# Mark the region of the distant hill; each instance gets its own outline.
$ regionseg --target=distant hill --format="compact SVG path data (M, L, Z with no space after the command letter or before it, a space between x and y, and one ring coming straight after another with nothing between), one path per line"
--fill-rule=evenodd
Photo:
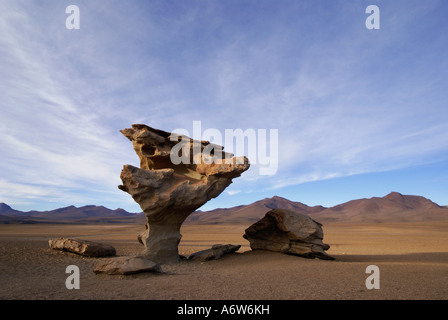
M132 222L145 221L145 216L141 213L130 213L121 208L112 210L102 206L89 205L81 207L70 206L48 211L32 211L24 212L16 210L4 203L0 203L0 223L127 223Z
M404 195L397 192L393 192L381 198L375 197L368 199L360 199L354 200L328 208L321 206L315 206L311 207L299 202L295 202L276 196L258 201L251 204L225 209L217 209L206 212L199 211L193 214L187 219L186 223L197 224L231 224L235 223L240 224L251 224L257 221L263 217L265 213L274 208L285 208L308 215L317 221L323 223L333 222L356 223L407 222L448 220L448 207L444 206L440 206L428 199L420 196Z
M260 200L248 205L243 205L226 209L216 209L209 211L197 211L188 217L185 223L198 224L252 224L260 219L269 211L275 208L283 208L309 215L309 214L322 211L325 207L319 206L311 207L299 202L294 202L284 198L276 196Z
M427 221L448 220L448 208L444 206L440 206L428 199L422 196L404 195L397 192L393 192L381 198L377 197L363 199L353 200L321 211L310 215L314 219L318 221L333 222L358 222L362 223L373 222L408 222Z
M189 224L199 224L203 225L218 224L240 224L248 226L259 220L269 211L275 208L282 208L292 210L309 216L320 223L371 223L394 222L416 222L448 220L448 207L438 205L425 197L410 195L403 195L397 192L393 192L383 197L375 197L367 199L359 199L350 201L328 208L321 206L311 206L276 196L260 200L248 205L242 205L230 208L223 208L206 211L197 211L190 215L184 223ZM0 223L81 223L85 224L92 223L135 223L144 224L146 219L143 213L130 213L122 209L111 210L103 206L90 205L81 207L70 206L49 211L34 211L22 212L14 209L4 203L0 203Z
M4 203L0 203L0 215L5 215L3 214L10 215L14 215L22 212L12 209L11 207Z

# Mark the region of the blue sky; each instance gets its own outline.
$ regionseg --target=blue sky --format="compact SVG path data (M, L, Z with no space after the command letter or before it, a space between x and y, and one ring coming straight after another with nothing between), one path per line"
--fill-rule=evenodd
M0 4L0 144L2 159L0 163L0 200L19 210L45 210L65 206L95 204L137 212L141 210L129 195L119 190L121 168L125 164L139 165L130 142L118 131L140 122L169 132L177 127L192 130L193 121L201 121L203 129L279 129L279 170L272 176L260 175L255 164L220 195L204 206L202 210L246 204L275 194L311 205L335 205L352 199L385 195L391 191L425 196L442 205L448 204L448 30L446 22L448 2L440 0L415 1L275 0L90 1L35 1L3 0ZM365 8L372 3L380 8L381 30L367 30ZM80 10L80 30L68 30L65 25L67 5L77 5Z

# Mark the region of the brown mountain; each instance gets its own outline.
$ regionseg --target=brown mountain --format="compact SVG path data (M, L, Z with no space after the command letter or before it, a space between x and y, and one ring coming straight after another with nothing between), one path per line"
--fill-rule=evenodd
M89 205L80 207L70 206L48 211L32 211L24 212L16 210L4 203L0 203L0 223L74 223L122 223L145 220L143 214L130 213L121 208L113 210L102 206Z
M318 221L331 222L357 222L361 223L368 222L406 222L427 221L448 220L448 211L446 207L440 206L428 199L422 196L404 195L397 192L393 192L381 198L377 197L354 200L309 215L314 219Z
M216 209L209 211L197 211L188 217L185 223L190 224L242 224L248 226L259 220L269 211L275 208L288 209L308 215L317 221L323 223L364 223L437 221L448 220L448 206L441 206L424 197L411 195L403 195L397 192L393 192L383 197L375 197L367 199L357 199L328 208L321 206L308 206L302 203L293 201L277 196L260 200L248 205L244 205L223 209ZM0 203L0 223L134 223L143 224L145 220L145 215L141 213L137 214L128 212L122 209L111 210L102 206L84 206L79 208L72 206L49 211L35 211L23 212L13 209L4 203Z
M134 214L126 211L120 208L113 210L107 208L103 206L88 205L81 207L70 206L49 211L32 211L25 213L34 217L60 219L79 219L97 217L122 217L133 216Z
M276 208L288 209L308 215L314 213L324 210L325 208L321 206L317 206L311 207L299 202L294 202L284 198L276 196L260 200L248 205L243 205L225 209L216 209L209 211L197 211L188 217L185 223L196 224L251 224L259 220L269 211Z
M448 208L444 206L440 206L428 199L420 196L407 195L403 195L397 192L393 192L383 197L375 197L367 199L360 199L354 200L328 208L317 206L311 207L299 202L295 202L276 196L272 198L266 198L248 205L244 205L225 209L217 209L205 212L199 211L194 213L187 219L186 223L195 224L245 224L249 225L257 221L263 217L265 213L274 208L283 208L299 212L308 215L317 221L323 223L333 222L340 223L370 223L393 222L431 221L448 220Z

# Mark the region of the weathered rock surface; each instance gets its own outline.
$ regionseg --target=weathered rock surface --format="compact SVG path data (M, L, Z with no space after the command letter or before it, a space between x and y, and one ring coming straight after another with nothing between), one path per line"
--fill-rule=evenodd
M89 257L95 257L116 256L116 249L112 246L86 240L79 240L64 238L58 238L56 239L49 239L49 247L53 249L58 250L75 253L81 255Z
M246 229L243 237L249 241L252 250L263 250L276 251L289 254L311 258L316 258L328 260L333 260L334 258L328 255L325 251L329 249L330 245L322 243L323 237L322 225L305 215L293 211L282 209L274 209L266 213L263 218Z
M149 260L140 257L130 256L121 256L123 257L110 258L106 258L100 259L94 263L94 273L98 274L101 273L113 275L117 274L126 275L144 272L162 272L160 265Z
M205 141L201 141L151 128L145 125L135 124L129 129L120 130L132 143L135 151L140 159L140 168L125 164L120 176L123 183L119 188L130 194L139 205L146 215L146 230L139 235L138 239L145 247L143 257L159 263L175 262L179 260L178 247L181 237L180 228L185 219L197 209L211 199L216 197L236 178L249 168L248 158L244 157L232 157L233 155L222 151L223 147ZM178 161L180 153L183 161Z
M192 254L188 256L188 260L195 260L204 261L215 260L220 258L224 255L230 253L236 252L240 249L241 245L235 245L229 244L225 245L219 244L214 244L211 249L208 249L197 252Z

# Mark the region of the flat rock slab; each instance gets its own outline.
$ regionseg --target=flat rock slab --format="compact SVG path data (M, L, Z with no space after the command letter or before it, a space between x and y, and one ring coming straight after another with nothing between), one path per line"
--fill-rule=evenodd
M139 257L131 256L121 256L123 257L109 258L99 259L94 265L94 273L97 274L102 273L112 275L126 275L139 273L144 272L162 272L160 265L150 260Z
M86 240L79 240L64 238L59 238L55 239L49 239L49 247L52 249L64 251L73 253L89 257L95 257L116 256L116 249L112 246Z
M188 259L191 260L207 261L212 260L218 259L224 255L230 253L235 252L240 249L241 245L237 245L227 244L228 245L214 244L211 249L208 249L197 252L190 255L189 255Z

